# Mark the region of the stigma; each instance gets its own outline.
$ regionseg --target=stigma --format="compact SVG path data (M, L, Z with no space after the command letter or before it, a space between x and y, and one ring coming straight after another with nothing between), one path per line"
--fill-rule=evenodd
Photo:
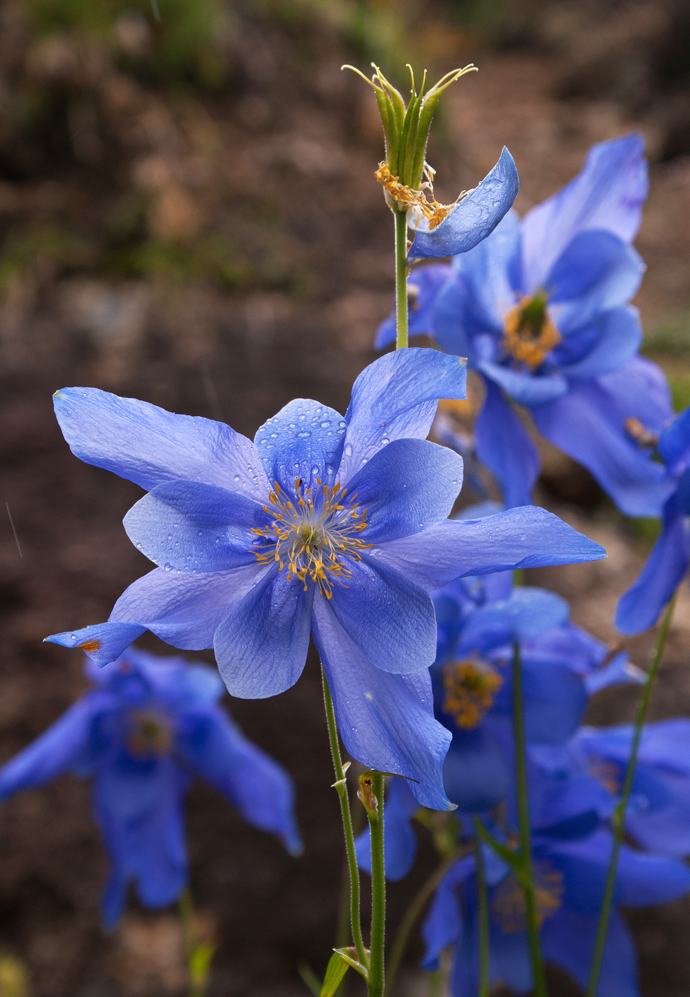
M286 568L288 581L299 580L306 591L310 583L317 585L321 593L330 599L335 581L341 581L351 575L350 563L361 560L361 551L369 547L359 536L366 527L366 511L359 508L356 495L349 496L339 483L329 488L317 479L315 488L305 487L301 479L296 479L294 499L285 493L277 482L269 497L269 504L263 508L270 518L270 523L264 527L251 530L257 537L254 547L254 553L260 563L276 562L281 572Z
M531 296L525 297L515 306L509 310L505 317L503 337L501 345L508 355L525 364L533 370L540 366L547 354L553 350L561 340L561 336L547 313L547 298L544 292L538 292Z
M445 665L443 669L444 702L442 709L454 719L458 727L470 730L478 727L486 713L492 706L496 695L503 682L503 678L492 666L478 659L468 659Z

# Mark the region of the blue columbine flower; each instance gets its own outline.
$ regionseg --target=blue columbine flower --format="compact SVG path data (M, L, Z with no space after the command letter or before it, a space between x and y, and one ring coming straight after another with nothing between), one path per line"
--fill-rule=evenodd
M651 374L649 363L635 358L642 336L637 311L628 305L638 288L644 265L630 243L638 228L647 185L642 139L634 135L593 146L581 173L561 191L530 211L521 222L512 211L485 241L453 261L451 274L443 281L446 269L411 276L410 285L419 288L411 318L411 332L431 332L444 351L463 355L482 376L487 394L475 428L478 456L502 483L508 507L527 503L539 469L538 453L511 403L527 406L541 434L588 468L623 511L631 515L656 515L668 493L661 469L625 428L632 418L653 429L666 419L666 411L649 413L650 403L638 397ZM390 340L390 325L379 333L378 346ZM610 378L623 367L627 371L621 379Z
M657 438L653 432L646 441L650 449L654 447L666 466L667 476L673 490L664 506L661 533L639 578L622 597L617 608L616 626L624 634L635 634L653 626L687 572L690 559L690 407L663 428ZM640 423L642 433L646 424Z
M579 785L560 794L560 804L545 807L550 811L551 830L534 821L533 848L537 904L544 958L569 973L583 988L587 985L613 840L607 829L588 830L586 821L574 822ZM466 856L453 867L439 887L422 930L426 944L425 967L434 969L443 950L453 945L452 997L473 997L477 993L479 964L477 890L474 857ZM532 978L522 891L510 867L488 849L484 849L490 918L490 975L492 983L503 983L520 995L532 989ZM625 845L621 849L614 898L615 906L643 907L676 900L690 891L690 871L679 858L640 853ZM619 911L612 909L598 993L599 997L638 997L637 962L632 937ZM587 790L581 796L582 817L592 801Z
M567 972L585 988L592 957L612 843L611 833L602 829L582 839L564 840L535 834L533 850L543 957ZM441 951L454 945L451 990L453 997L474 997L479 982L477 892L474 859L468 856L455 865L438 889L422 931L426 944L425 967L436 968ZM490 974L492 985L502 982L518 994L526 993L533 987L522 893L514 875L504 863L487 852L486 860L490 915ZM614 904L629 907L645 907L675 900L690 892L690 873L684 863L677 858L639 853L624 845L621 849ZM637 962L632 936L620 913L615 908L611 914L601 977L597 992L600 997L638 997Z
M285 770L245 737L217 702L224 690L217 673L206 665L188 663L181 657L161 658L130 648L111 668L101 672L89 661L86 672L94 686L41 736L0 769L0 800L22 790L41 785L66 772L93 779L93 810L110 857L111 872L103 900L103 916L107 927L114 927L124 908L128 883L134 881L141 903L154 909L173 903L188 882L188 865L183 826L184 795L194 775L202 777L237 806L246 820L257 828L277 834L292 853L300 852L301 844L294 817L293 785Z
M429 670L436 653L436 620L430 593L456 576L528 566L598 559L605 551L549 513L533 507L512 510L486 520L458 522L447 520L462 483L462 460L454 453L425 440L440 397L459 399L465 395L465 363L433 350L405 350L380 358L357 378L346 417L314 400L293 400L259 429L253 443L222 423L172 414L149 404L92 389L70 388L56 393L56 412L65 437L77 457L131 479L150 491L127 514L124 525L132 541L159 567L129 587L116 604L108 623L53 636L54 643L81 647L100 664L107 664L147 628L172 644L191 650L213 646L221 675L233 696L263 698L285 691L300 678L312 632L330 685L342 738L349 753L368 767L411 778L421 803L438 809L449 806L442 789L441 768L450 735L434 720Z
M568 605L555 594L531 587L512 589L511 575L500 573L489 577L456 580L434 595L438 621L438 656L431 670L437 716L453 735L444 767L444 784L449 797L464 812L486 812L506 798L513 779L511 658L513 641L521 645L526 738L532 744L562 744L573 735L582 719L590 694L608 685L636 680L637 675L623 652L611 654L607 646L568 620Z
M679 855L690 855L690 719L675 718L646 725L642 734L630 801L626 814L626 833L637 845L653 851ZM569 743L557 747L533 746L530 751L532 757L551 779L566 782L589 777L596 780L602 791L597 809L602 820L610 818L621 791L629 758L633 732L632 724L605 728L583 727Z

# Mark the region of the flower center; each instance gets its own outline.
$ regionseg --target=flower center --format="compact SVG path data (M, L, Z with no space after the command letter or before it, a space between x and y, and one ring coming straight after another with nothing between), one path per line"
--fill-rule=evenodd
M648 428L638 419L634 417L627 417L624 423L624 427L627 434L636 444L642 448L653 448L658 444L659 438L659 434Z
M622 788L622 775L620 767L616 762L599 755L591 755L588 760L588 767L591 775L613 795L618 797Z
M526 904L523 890L514 875L510 874L498 885L493 894L491 905L491 911L494 922L506 933L518 933L526 930ZM562 873L543 862L536 865L534 872L535 878L535 898L537 910L537 919L539 926L557 911L561 905L564 889Z
M486 713L493 704L495 696L502 684L503 678L489 664L477 659L468 659L445 665L443 669L443 683L445 695L443 706L444 711L452 716L459 728L476 729Z
M136 756L159 755L167 754L172 749L173 735L170 723L161 714L145 711L133 711L129 716L129 731L127 742L130 751Z
M515 359L524 363L534 370L542 363L545 357L561 340L560 334L548 315L547 308L548 299L544 292L538 292L532 296L524 298L506 314L504 321L504 330L502 345L505 351Z
M292 499L276 484L269 497L270 506L263 507L272 519L268 526L251 531L257 536L254 552L259 562L277 561L281 572L286 566L288 581L298 578L306 590L309 581L317 584L322 594L331 599L334 581L352 574L347 562L361 560L361 551L372 545L363 542L359 535L366 527L366 509L359 510L356 494L346 498L348 489L341 489L340 482L329 489L318 480L316 489L304 487L301 479L295 481L296 499Z

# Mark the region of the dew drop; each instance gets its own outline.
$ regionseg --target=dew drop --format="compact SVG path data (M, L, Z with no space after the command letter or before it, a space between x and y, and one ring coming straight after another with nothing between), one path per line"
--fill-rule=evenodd
M305 430L298 432L297 435L300 438L307 438L311 436L311 431L307 430Z
M344 452L345 456L350 457L352 456L353 450L352 445L348 443L348 444L345 445Z
M331 424L330 420L322 420L320 424L321 428L326 428L331 425Z
M233 478L233 479L235 482L239 482L240 480L240 476L239 474L235 474Z
M172 540L173 539L173 535L172 534L168 534L167 538L168 540Z
M164 570L169 572L173 570L172 566L170 563L166 562L164 565Z

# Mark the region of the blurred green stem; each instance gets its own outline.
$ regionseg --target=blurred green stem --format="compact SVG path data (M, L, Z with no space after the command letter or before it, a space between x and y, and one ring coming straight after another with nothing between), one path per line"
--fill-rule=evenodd
M522 672L520 648L516 641L514 648L512 669L513 691L513 713L516 768L516 777L522 860L522 870L521 883L525 900L528 939L533 976L535 997L546 997L546 986L539 931L538 909L536 899L534 870L532 858L531 829L529 808L523 694L522 687Z
M372 905L370 955L368 989L369 997L384 997L385 983L385 940L386 892L384 850L384 775L375 771L372 775L372 788L376 801L376 812L366 809L370 827L372 870Z
M624 833L625 817L630 799L641 739L653 685L661 662L669 631L677 596L677 590L672 597L665 612L649 670L638 706L630 754L620 798L617 804L612 818L613 834L613 845L608 869L587 993L587 997L595 997L603 962L620 852Z
M197 933L196 918L192 896L190 888L186 887L178 898L178 906L183 938L183 943L188 971L189 983L189 997L204 997L208 981L210 965L214 950L214 946L207 942L200 942Z
M337 725L331 695L324 671L322 667L322 681L324 701L328 726L329 740L336 778L334 785L339 797L345 840L350 882L350 919L353 941L356 949L358 961L364 966L368 966L368 959L362 938L360 908L360 884L349 798L347 790L346 772L340 753Z
M395 230L396 287L396 349L408 347L408 306L407 283L407 212L394 208Z

